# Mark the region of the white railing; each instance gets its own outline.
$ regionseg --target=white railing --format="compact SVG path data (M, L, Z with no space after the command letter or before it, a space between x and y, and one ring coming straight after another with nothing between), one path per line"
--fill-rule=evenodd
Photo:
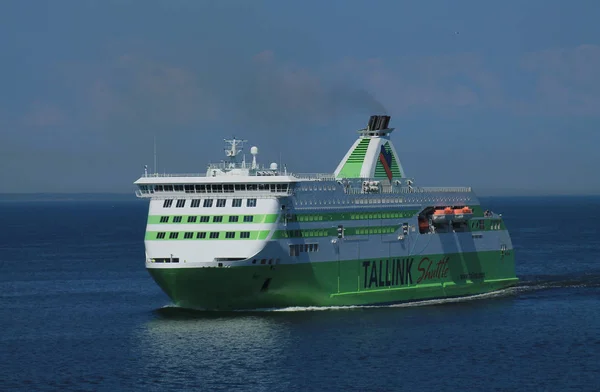
M290 189L283 191L278 191L272 192L267 190L253 191L218 192L200 192L164 191L157 192L151 191L143 192L139 189L135 191L135 195L139 198L209 198L213 197L234 198L269 198L276 197L291 196L294 192Z
M472 192L472 188L470 187L419 187L421 188L415 188L420 190L418 192L429 192L433 193L444 192L450 192L465 193Z
M310 180L331 181L335 181L336 179L335 175L332 173L294 173L290 175L298 179L305 180Z
M370 192L358 187L354 188L348 188L344 191L348 194L354 194L352 195L361 194L368 195L375 194L383 194L396 193L400 194L423 193L467 193L471 192L472 187L395 187L387 185L379 186L378 189Z
M159 177L157 178L166 177L206 177L206 173L146 173L142 176L146 178Z

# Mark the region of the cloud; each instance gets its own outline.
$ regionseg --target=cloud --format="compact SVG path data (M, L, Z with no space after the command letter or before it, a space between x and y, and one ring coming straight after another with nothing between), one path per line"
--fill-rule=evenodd
M582 45L575 48L553 49L528 53L501 66L495 64L476 53L465 53L361 59L352 58L311 68L280 59L274 51L265 49L247 58L210 59L194 65L156 61L140 55L126 54L112 58L101 64L77 64L67 68L63 75L77 104L70 108L60 107L50 100L33 102L30 109L23 119L23 124L40 127L57 125L75 117L92 128L103 128L103 132L119 134L126 128L154 129L195 127L206 122L224 121L230 124L252 124L257 128L297 128L332 124L351 114L391 113L397 115L428 113L444 116L461 111L491 110L511 115L598 115L600 111L600 46Z
M31 127L46 127L59 125L64 123L66 119L66 116L62 109L52 103L39 101L34 101L27 112L22 119L22 124Z
M332 72L338 72L340 77L359 81L367 90L375 92L380 99L388 105L392 113L411 114L425 111L439 115L444 115L460 110L492 110L512 115L556 116L585 115L597 116L600 112L600 47L595 45L581 45L574 48L551 49L527 53L520 58L514 58L501 65L497 65L474 53L462 53L427 56L402 56L394 58L347 59L332 67Z
M96 72L100 75L91 80L87 80L84 96L92 113L97 121L117 121L162 124L168 123L176 125L193 123L203 120L216 118L217 108L210 95L199 84L195 73L182 67L159 63L133 55L123 55Z
M573 115L600 115L600 46L594 45L581 45L574 48L564 48L544 50L530 53L524 56L521 63L522 69L529 72L536 80L532 106L539 111L547 113L559 113Z

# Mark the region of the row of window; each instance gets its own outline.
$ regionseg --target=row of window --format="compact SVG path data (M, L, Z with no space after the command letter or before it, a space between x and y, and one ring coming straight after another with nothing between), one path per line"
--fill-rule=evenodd
M165 185L141 185L139 190L143 193L166 192L204 193L233 193L236 191L254 191L287 192L289 188L289 184L196 184L174 185L169 184Z
M324 221L351 220L383 219L408 218L412 217L418 210L408 210L406 211L361 212L356 213L354 212L343 213L307 214L292 214L287 217L288 222L301 222Z
M486 220L482 219L477 219L479 220L472 220L470 226L472 229L485 230L485 224ZM491 221L489 230L500 230L501 228L501 221L497 220Z
M319 244L317 243L312 243L310 244L297 244L289 245L289 252L290 256L298 256L303 252L318 252L319 248Z
M151 259L152 262L157 263L179 263L179 258L174 258L170 257L172 258L155 258Z
M268 264L270 265L273 264L278 264L280 263L280 259L278 258L276 259L263 259L257 260L259 259L253 259L252 264L257 264L258 261L261 265Z
M223 232L187 232L183 233L177 232L169 232L168 235L168 239L180 239L180 234L184 234L181 238L186 239L207 239L205 238L214 239L218 239L223 238L221 235ZM236 232L224 232L224 238L228 239L236 239ZM239 232L239 239L250 239L250 232ZM156 239L167 239L167 232L158 232L156 235Z
M217 223L223 223L223 216L212 216L212 222L211 220L211 216L187 216L187 223L210 223L208 222ZM160 223L178 223L182 223L182 216L161 216ZM228 223L236 223L240 222L240 216L228 216ZM254 220L254 216L252 215L243 216L243 223L252 223Z
M186 206L187 199L177 199L176 202L176 208L182 208ZM253 198L251 199L246 199L246 207L256 207L257 199ZM216 199L216 207L226 207L227 203L227 199ZM189 205L193 208L197 208L200 207L201 199L191 199L191 204ZM168 208L172 207L173 203L173 199L165 199L163 203L163 208ZM208 208L213 206L213 199L203 199L203 206ZM242 199L232 199L232 207L242 207Z
M337 236L341 239L340 234L343 236L358 235L365 235L390 234L394 233L398 230L397 226L362 227L343 227L341 224L338 228L316 229L288 230L277 230L273 238L307 238L314 237Z

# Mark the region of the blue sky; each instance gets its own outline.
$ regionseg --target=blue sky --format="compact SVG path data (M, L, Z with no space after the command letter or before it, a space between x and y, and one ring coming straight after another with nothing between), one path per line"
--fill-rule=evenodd
M596 21L600 6L596 1L402 1L130 1L3 1L0 20L0 168L0 192L130 192L145 163L152 166L153 137L157 137L160 172L203 172L207 163L223 159L222 139L234 135L258 146L262 163L282 160L295 172L332 172L356 137L355 130L366 125L369 115L384 112L392 116L393 139L407 174L423 185L471 185L482 194L525 194L600 193L600 182L595 172L600 165L600 26Z

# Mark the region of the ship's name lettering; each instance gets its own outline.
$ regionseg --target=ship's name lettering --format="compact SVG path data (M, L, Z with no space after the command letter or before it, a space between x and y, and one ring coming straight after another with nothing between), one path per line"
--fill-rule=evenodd
M418 271L421 273L417 280L417 284L429 280L439 279L444 278L448 276L449 266L448 267L449 257L446 256L437 262L437 263L429 258L425 257L419 262L418 267Z
M413 284L413 280L411 271L414 260L413 258L407 258L405 259L393 259L365 261L362 264L364 271L364 275L363 288L369 288L388 287L400 285Z

